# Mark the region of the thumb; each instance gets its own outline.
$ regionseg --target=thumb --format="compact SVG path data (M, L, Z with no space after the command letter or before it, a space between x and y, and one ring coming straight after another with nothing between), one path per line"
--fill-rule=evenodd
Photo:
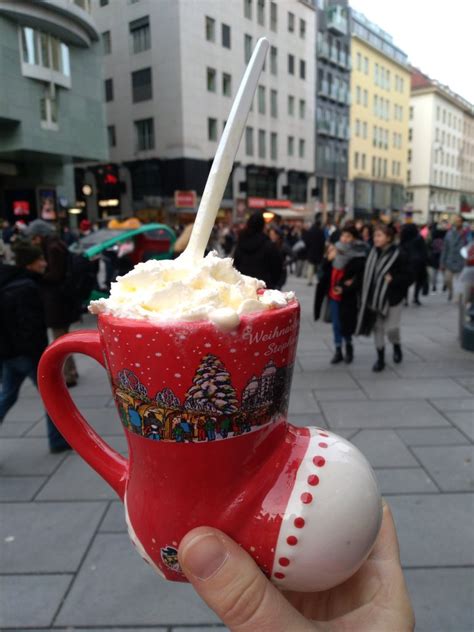
M202 599L211 607L231 631L246 632L269 630L273 632L306 632L315 628L290 605L276 587L269 582L250 556L237 544L222 532L212 528L200 527L188 533L181 542L179 549L179 560L184 573Z

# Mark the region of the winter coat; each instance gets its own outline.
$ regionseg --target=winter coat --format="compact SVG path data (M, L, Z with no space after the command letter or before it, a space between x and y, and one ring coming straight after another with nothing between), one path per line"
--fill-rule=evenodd
M0 264L0 358L5 359L24 355L38 360L48 344L47 332L45 322L43 304L40 291L40 276L12 265Z
M319 265L323 259L325 247L325 237L323 229L314 223L310 229L303 234L303 240L306 246L306 257L309 262L315 265Z
M408 259L405 253L393 244L384 250L373 248L370 253L366 263L361 296L361 306L359 312L356 334L363 333L366 311L370 306L378 314L386 317L389 307L400 304L405 297L407 291L413 280ZM393 279L388 283L384 278L389 274Z
M43 253L48 265L45 273L42 278L42 287L41 291L44 305L46 323L47 327L56 328L65 328L75 321L79 320L81 312L81 306L77 300L73 298L64 296L63 285L65 281L67 271L69 254L66 245L57 236L53 235L45 238L42 244Z
M283 271L283 259L276 245L263 233L255 233L249 234L244 230L241 234L238 241L234 255L234 266L241 273L264 281L268 289L275 289L281 280Z
M454 273L460 272L464 266L464 260L460 251L467 243L467 238L464 232L460 232L454 227L447 233L443 243L443 247L440 260L440 267L444 268Z
M341 330L343 337L353 336L356 328L358 312L365 261L365 257L355 257L348 262L344 269L344 275L341 281L342 292L339 310L340 314ZM330 287L332 268L332 263L324 258L320 271L318 284L316 288L314 307L314 320L319 320L324 299L328 294ZM353 283L349 286L344 285L344 282L353 279Z
M400 250L406 257L411 268L413 281L421 285L427 278L428 253L428 249L425 241L414 225L408 224L402 228L400 243ZM409 231L408 229L414 229Z

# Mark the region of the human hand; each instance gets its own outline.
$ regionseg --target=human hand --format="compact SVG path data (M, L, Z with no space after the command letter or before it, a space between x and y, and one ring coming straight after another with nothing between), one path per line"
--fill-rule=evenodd
M342 288L339 286L335 286L332 291L335 295L341 295L342 293Z
M189 532L182 540L179 549L179 561L186 576L200 596L216 613L232 632L253 632L257 630L270 630L274 632L340 632L346 630L353 632L409 632L414 629L414 615L400 564L399 549L395 527L389 507L385 503L381 528L375 545L369 557L356 574L341 585L329 590L316 593L280 592L263 574L249 555L238 545L221 531L206 527L200 527Z
M386 274L385 276L385 280L387 283L391 283L393 279L392 275L390 274Z

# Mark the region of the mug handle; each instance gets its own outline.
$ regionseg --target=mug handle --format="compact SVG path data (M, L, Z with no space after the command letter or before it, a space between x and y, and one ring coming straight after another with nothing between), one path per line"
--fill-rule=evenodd
M130 462L109 446L89 424L76 407L64 382L63 367L66 358L73 353L88 355L106 368L99 333L93 330L84 330L64 335L55 341L46 349L41 358L38 369L38 387L47 411L56 426L66 440L95 471L111 486L123 501Z

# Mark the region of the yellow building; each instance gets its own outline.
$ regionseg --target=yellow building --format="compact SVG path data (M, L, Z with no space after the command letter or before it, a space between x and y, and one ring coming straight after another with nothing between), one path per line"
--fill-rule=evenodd
M399 212L403 210L405 199L404 187L406 183L408 152L410 85L410 72L406 55L394 45L391 36L353 10L351 16L351 56L352 60L349 159L349 178L351 182L353 195L352 202L355 217L372 217L374 213Z

